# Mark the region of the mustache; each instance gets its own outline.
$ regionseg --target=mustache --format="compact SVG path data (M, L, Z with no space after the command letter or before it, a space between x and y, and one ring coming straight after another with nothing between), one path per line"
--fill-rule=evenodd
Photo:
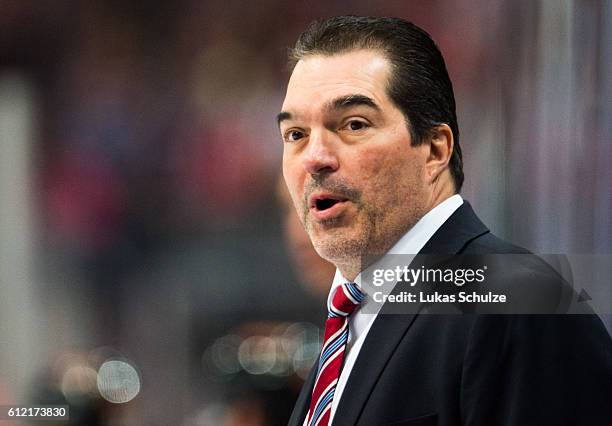
M308 201L312 193L316 191L324 191L336 194L356 203L359 203L361 199L361 191L356 188L343 178L335 177L330 177L329 175L319 178L315 177L305 185L303 201L303 205L306 210L310 209Z

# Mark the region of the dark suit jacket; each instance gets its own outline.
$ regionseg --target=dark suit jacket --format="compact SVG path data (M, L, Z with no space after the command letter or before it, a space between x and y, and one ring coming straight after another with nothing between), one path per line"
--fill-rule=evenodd
M601 321L594 315L491 315L475 314L453 315L385 315L381 313L377 317L367 336L345 387L332 425L404 425L409 426L450 425L498 426L559 425L612 426L612 341ZM450 254L525 253L523 249L511 245L494 236L475 215L469 203L465 202L432 237L421 252ZM290 426L301 426L308 409L314 378L314 370L303 387L289 422ZM537 276L550 273L540 266L523 265L515 270L519 276L530 270Z

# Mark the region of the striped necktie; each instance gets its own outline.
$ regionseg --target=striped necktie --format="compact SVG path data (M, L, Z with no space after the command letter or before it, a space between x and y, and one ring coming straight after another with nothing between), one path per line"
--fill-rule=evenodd
M326 321L324 341L319 360L316 378L308 414L308 426L327 426L329 422L332 402L343 362L344 354L349 332L348 325L348 317L359 305L365 296L355 283L347 283L337 287L335 292L328 306L328 317Z

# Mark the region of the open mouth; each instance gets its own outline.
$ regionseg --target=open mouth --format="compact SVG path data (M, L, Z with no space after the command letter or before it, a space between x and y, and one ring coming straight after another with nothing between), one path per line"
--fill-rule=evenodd
M344 197L335 194L327 193L319 193L310 197L310 208L319 216L324 214L328 212L330 213L335 211L338 209L333 209L334 207L339 205L349 200Z
M340 202L340 200L330 198L327 198L323 199L317 199L315 202L315 209L319 211L323 211L328 209L332 207L336 204Z

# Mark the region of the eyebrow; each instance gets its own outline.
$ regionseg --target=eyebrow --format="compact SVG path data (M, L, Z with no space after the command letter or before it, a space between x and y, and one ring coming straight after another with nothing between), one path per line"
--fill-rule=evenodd
M359 94L352 94L350 95L342 96L332 100L327 103L325 107L326 110L330 111L342 109L345 109L356 106L366 106L374 109L378 111L380 110L380 107L376 104L374 100L367 96Z
M325 104L324 109L329 112L336 110L340 110L350 108L356 106L366 106L380 112L380 108L373 99L367 96L359 94L352 94L343 96L333 99ZM281 122L294 118L290 112L282 111L277 116L277 123L280 127Z
M285 111L281 111L277 116L277 123L280 127L281 122L292 118L292 114L288 112Z

